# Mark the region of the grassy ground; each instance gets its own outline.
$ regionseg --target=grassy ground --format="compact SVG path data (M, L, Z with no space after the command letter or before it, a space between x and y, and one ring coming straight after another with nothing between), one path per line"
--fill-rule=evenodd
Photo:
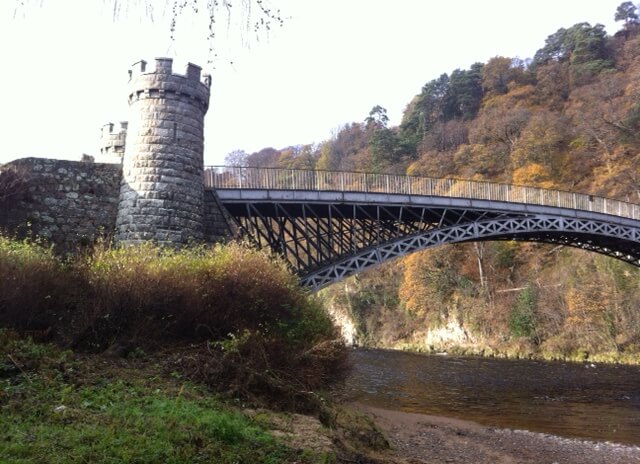
M385 451L389 446L372 422L329 405L318 392L334 386L349 371L347 351L332 322L318 300L307 295L281 261L271 255L236 244L175 250L159 248L150 244L127 248L101 247L65 260L31 240L17 241L0 235L0 463L280 463L385 462L370 454Z
M265 413L249 417L200 386L185 381L177 373L166 372L160 360L139 359L113 360L95 356L81 357L49 345L35 344L27 341L11 340L3 344L0 362L0 462L25 463L189 463L205 462L228 463L327 463L335 461L334 452L288 446L274 437L273 421L265 420Z

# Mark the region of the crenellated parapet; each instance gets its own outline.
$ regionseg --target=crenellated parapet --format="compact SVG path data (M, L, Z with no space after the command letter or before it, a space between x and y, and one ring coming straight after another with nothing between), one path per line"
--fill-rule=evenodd
M148 70L146 60L135 63L129 73L129 105L130 113L123 160L123 174L117 223L117 239L123 243L133 243L150 240L162 243L178 245L204 239L204 190L203 181L204 117L209 105L211 77L201 75L201 68L193 64L187 65L185 74L173 74L171 58L156 58L154 70Z
M100 148L100 154L103 156L114 155L122 157L125 150L125 145L128 122L124 121L119 123L119 128L113 123L108 123L101 127Z
M205 111L207 110L209 103L211 80L211 76L207 74L201 75L202 68L192 63L187 64L185 74L173 73L173 60L169 58L155 58L155 70L150 71L147 62L142 60L134 64L129 71L129 103L142 99L177 99L182 100L191 99Z

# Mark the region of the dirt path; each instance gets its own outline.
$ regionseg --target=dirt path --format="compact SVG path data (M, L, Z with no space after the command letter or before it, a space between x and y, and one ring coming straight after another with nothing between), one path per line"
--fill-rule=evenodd
M564 438L545 434L487 427L471 422L441 417L392 411L375 408L356 403L351 408L370 416L384 432L398 456L413 464L424 463L434 464L447 463L498 464L629 464L640 463L640 448L609 443L598 443Z

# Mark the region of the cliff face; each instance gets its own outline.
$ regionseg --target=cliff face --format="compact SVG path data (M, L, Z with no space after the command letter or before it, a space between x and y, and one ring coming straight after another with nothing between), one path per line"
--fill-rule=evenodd
M357 343L365 346L451 353L556 359L586 359L637 363L640 358L640 270L621 262L580 250L537 244L487 243L481 255L485 271L484 286L480 283L476 250L473 244L447 246L418 253L371 270L324 290L323 295L337 310L350 314L355 323ZM509 259L505 258L505 246L509 249Z
M356 338L357 338L358 333L352 316L347 307L330 303L325 306L331 317L339 328L341 337L348 346L353 346L357 344Z

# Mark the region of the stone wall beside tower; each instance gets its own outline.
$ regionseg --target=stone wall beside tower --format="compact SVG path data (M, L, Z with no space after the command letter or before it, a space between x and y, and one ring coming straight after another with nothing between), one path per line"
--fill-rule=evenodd
M123 161L123 171L116 228L116 241L126 244L151 240L161 244L172 244L179 245L204 239L204 189L203 178L204 116L208 108L211 79L206 74L201 81L201 67L188 63L185 75L172 73L172 60L168 58L157 58L155 70L148 73L146 61L139 61L129 73L129 100L130 110Z

